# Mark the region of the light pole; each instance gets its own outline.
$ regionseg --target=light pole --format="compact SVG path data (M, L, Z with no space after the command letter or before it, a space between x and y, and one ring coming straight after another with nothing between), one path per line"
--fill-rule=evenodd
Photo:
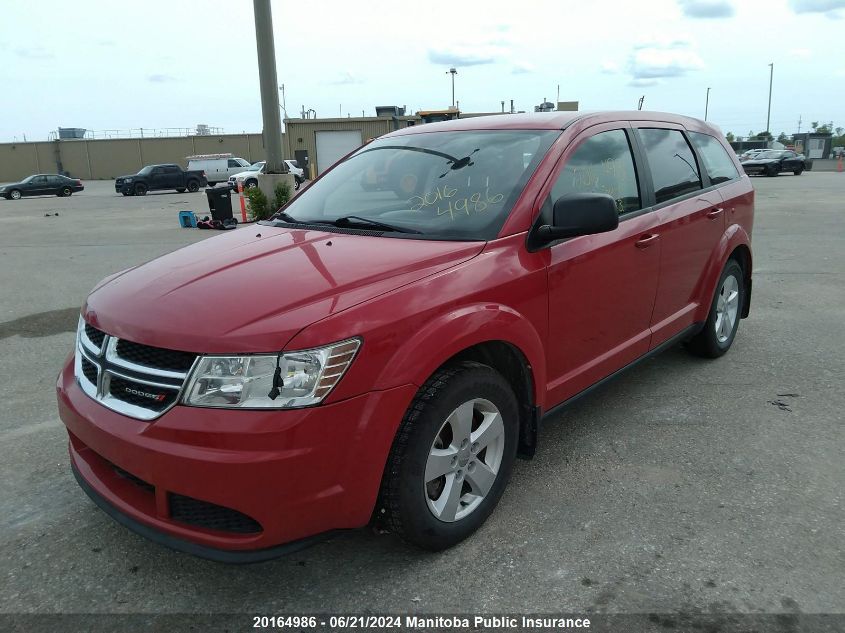
M709 96L711 88L707 87L706 99L705 110L705 114L704 118L705 122L706 122L708 118L709 104Z
M452 99L451 104L453 110L455 107L455 76L457 72L456 68L452 67L446 74L451 74L452 92Z
M770 84L769 91L768 108L767 121L766 132L770 134L770 126L771 104L772 95L773 75L773 63L770 63Z
M253 0L260 87L263 121L263 134L266 151L266 159L265 174L278 174L283 173L281 142L281 128L278 86L270 0Z

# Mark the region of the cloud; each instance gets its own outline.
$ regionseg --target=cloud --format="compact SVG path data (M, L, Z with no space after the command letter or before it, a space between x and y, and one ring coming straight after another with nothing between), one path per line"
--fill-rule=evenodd
M638 87L646 87L658 85L661 82L657 79L636 78L629 81L628 84L629 86Z
M704 63L696 52L692 48L688 41L676 38L662 43L654 40L650 43L643 43L636 45L629 59L629 70L634 80L679 77L704 67Z
M169 83L178 81L174 76L166 74L153 74L147 76L147 80L152 83Z
M364 80L347 70L340 73L335 79L324 82L330 85L348 85L359 84L363 83Z
M845 0L789 0L789 5L795 13L822 13L832 17L841 17L840 10L845 10Z
M795 58L804 60L808 59L812 57L812 50L805 48L794 48L789 51L790 55Z
M620 68L618 64L614 62L608 61L604 61L601 65L600 71L604 74L615 74L619 72Z
M112 47L116 46L116 42L113 40L106 39L104 40L98 40L97 43L99 46L106 47Z
M732 17L735 12L733 5L729 0L677 0L684 15L691 18L702 18L707 19Z
M15 52L17 56L25 59L38 60L43 60L52 59L56 56L53 52L40 46L34 46L27 48L17 48Z
M516 75L517 74L525 74L532 73L535 69L534 65L526 62L522 62L520 63L515 63L512 68L511 73Z
M496 47L492 46L472 47L458 47L439 47L435 49L428 49L428 55L429 61L435 64L451 66L467 66L491 64L495 62L499 56L499 52Z

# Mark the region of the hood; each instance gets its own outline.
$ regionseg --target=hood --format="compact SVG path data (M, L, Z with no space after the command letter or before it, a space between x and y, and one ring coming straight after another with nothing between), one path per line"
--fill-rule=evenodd
M741 163L741 164L746 166L749 165L764 165L776 163L780 161L777 159L751 159L753 160L748 160Z
M295 334L312 323L394 289L456 265L481 253L484 242L458 242L389 238L253 225L210 238L116 275L101 283L89 296L82 312L88 322L110 334L148 345L199 353L238 353L280 351Z

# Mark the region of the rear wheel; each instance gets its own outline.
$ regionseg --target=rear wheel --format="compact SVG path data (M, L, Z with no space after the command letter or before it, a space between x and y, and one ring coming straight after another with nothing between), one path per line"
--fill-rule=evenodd
M141 183L137 183L134 188L134 195L141 196L145 196L148 190L147 186Z
M61 190L59 195L63 197L68 197L72 195L72 189L66 186L61 189Z
M17 189L14 189L9 192L10 199L14 200L18 200L22 197L21 191Z
M745 303L745 277L742 268L736 260L729 259L719 280L708 318L702 331L687 343L688 349L698 355L710 358L716 358L728 351L734 340Z
M508 382L497 372L488 366L472 362L465 362L438 371L420 389L405 415L393 444L383 480L379 507L388 527L406 541L422 548L437 551L453 546L475 532L493 511L509 479L516 453L519 418L517 400Z
M187 187L188 191L193 193L199 190L199 182L195 180L193 180L187 183Z

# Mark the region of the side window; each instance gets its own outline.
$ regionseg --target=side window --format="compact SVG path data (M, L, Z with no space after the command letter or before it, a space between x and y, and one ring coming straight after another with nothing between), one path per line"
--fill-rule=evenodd
M703 188L696 160L689 145L680 131L667 129L641 128L639 132L649 164L656 196L656 203L659 204Z
M702 133L690 132L689 135L699 154L712 184L717 184L733 180L739 177L738 171L721 143L714 137Z
M243 166L237 161L238 160L233 159L229 159L228 162L228 167L231 168L239 168Z
M33 179L33 183L40 186L48 184L47 183L47 176L37 176L37 177Z
M552 201L570 193L605 193L611 195L616 201L619 215L641 209L640 194L631 150L626 133L622 130L612 130L599 133L587 139L577 148L564 165L554 185L551 193Z
M170 166L166 168L165 169L166 173L171 174L178 174L180 169L174 166Z

